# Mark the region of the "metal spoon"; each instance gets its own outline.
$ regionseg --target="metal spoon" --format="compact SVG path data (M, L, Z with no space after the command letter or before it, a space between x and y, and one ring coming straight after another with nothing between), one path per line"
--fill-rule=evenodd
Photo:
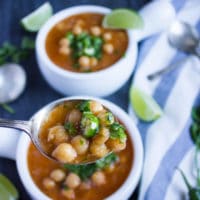
M0 127L3 127L16 129L22 131L24 131L31 139L34 144L41 153L49 159L59 162L59 161L50 156L47 152L43 149L39 139L39 136L40 128L42 124L44 119L47 117L51 110L57 106L66 102L69 100L81 100L79 99L64 98L53 102L54 103L49 104L40 110L34 115L30 121L13 120L1 119L0 117ZM72 164L77 164L77 165L94 163L95 162L100 159L94 158L92 156L92 158L88 160L84 159L84 160L78 163L69 163ZM112 152L108 152L106 156Z
M20 95L24 90L26 83L26 74L23 68L17 64L11 63L9 64L7 64L0 66L0 103L7 103L13 101L19 97Z
M168 40L170 45L175 48L183 52L190 54L195 55L199 58L200 58L200 54L197 50L200 40L198 33L195 28L188 24L184 22L176 21L171 26L168 32ZM163 74L168 72L177 67L181 65L185 60L183 59L184 60L179 60L179 61L171 65L149 75L146 77L150 80L152 80L158 77Z

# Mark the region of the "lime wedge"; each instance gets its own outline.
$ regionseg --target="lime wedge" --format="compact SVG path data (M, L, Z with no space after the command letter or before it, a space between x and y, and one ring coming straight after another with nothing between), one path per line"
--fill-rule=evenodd
M26 30L31 32L35 32L39 30L42 26L52 15L52 7L49 2L47 2L45 3L37 9L21 20L21 23Z
M143 27L144 23L142 18L136 11L127 9L116 9L104 17L103 22L103 27L108 28L126 29L139 29Z
M10 194L5 188L4 186L0 184L0 200L12 200L12 196Z
M18 199L19 195L17 189L15 187L8 178L1 174L0 175L0 199L1 200L1 198L2 197L3 199L2 200L6 200L7 199L11 200L11 199L13 200ZM2 195L3 193L4 197L1 196Z
M163 113L160 107L153 98L145 93L139 89L135 87L131 87L130 92L130 98L131 104L137 116L141 119L145 121L153 121L159 118L162 114Z

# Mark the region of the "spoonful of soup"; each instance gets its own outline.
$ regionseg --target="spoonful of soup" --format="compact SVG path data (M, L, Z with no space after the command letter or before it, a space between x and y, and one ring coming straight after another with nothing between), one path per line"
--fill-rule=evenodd
M79 164L86 164L94 162L108 155L109 153L123 150L126 146L126 141L127 137L125 128L117 119L109 109L108 109L99 102L92 100L72 100L61 100L51 103L35 114L33 118L29 121L10 120L0 119L0 127L7 127L22 130L28 134L39 151L49 158L62 163Z

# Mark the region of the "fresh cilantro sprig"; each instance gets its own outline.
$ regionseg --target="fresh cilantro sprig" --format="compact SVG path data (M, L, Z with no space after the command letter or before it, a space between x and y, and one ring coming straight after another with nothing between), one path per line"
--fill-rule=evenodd
M64 127L68 133L68 134L74 136L72 135L76 135L77 131L75 125L73 123L69 122L68 122L64 124Z
M35 41L28 37L24 37L21 42L20 47L18 47L9 42L4 42L2 46L0 48L0 66L8 62L12 62L17 63L21 62L21 61L26 59L29 55L31 50L33 50L35 47ZM4 104L0 104L1 107L6 111L12 114L15 112L8 104L2 103Z
M97 171L98 170L103 169L108 166L109 166L113 163L114 163L118 160L118 156L116 154L112 153L92 164L82 165L64 164L64 168L76 174L84 181L91 177L93 173Z
M198 160L200 151L200 106L192 109L192 123L190 127L190 132L191 138L195 145L195 149L194 164L196 172L196 186L192 186L189 182L185 175L183 171L179 169L180 172L186 185L188 189L188 192L189 200L200 200L200 164Z
M18 47L9 42L5 42L0 48L0 66L8 62L11 62L18 63L25 59L29 56L30 50L33 50L35 46L35 41L27 37L24 37L21 42L20 47Z

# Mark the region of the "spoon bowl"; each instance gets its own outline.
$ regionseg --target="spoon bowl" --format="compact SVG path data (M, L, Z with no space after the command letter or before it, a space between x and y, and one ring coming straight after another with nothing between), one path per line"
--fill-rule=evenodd
M168 40L170 45L175 48L186 53L192 54L196 54L196 50L199 44L199 37L198 33L195 28L188 24L184 22L176 21L171 25L169 30L168 33Z
M113 112L102 103L93 99L85 97L80 98L76 97L70 97L55 101L49 104L40 110L32 117L30 121L10 120L0 119L0 127L14 128L15 129L21 130L28 134L32 141L41 153L49 159L62 163L67 163L80 165L84 164L88 164L96 162L96 161L105 157L109 154L113 152L112 148L108 147L103 143L106 149L105 153L101 156L97 156L97 155L90 152L80 156L79 158L77 155L77 161L75 158L74 162L66 161L55 159L53 154L58 148L64 144L71 145L68 141L70 136L72 141L76 136L80 137L83 133L82 139L89 144L96 144L91 136L85 135L83 131L80 136L76 134L71 136L68 131L64 132L64 136L67 133L68 137L67 141L65 140L58 144L57 143L55 148L50 150L49 147L50 144L50 148L54 146L54 143L49 143L48 145L49 139L49 135L44 135L43 133L51 129L60 126L57 122L52 127L52 118L49 116L57 116L55 109L58 109L59 115L60 117L60 113L63 112L60 108L65 109L74 101L73 105L74 105L77 111L78 102L84 103L91 100L98 103L103 106L102 111L104 113L111 113ZM78 130L82 129L85 124L82 124L83 118L86 120L88 119L87 116L93 114L87 110L82 113L82 121L79 120ZM85 121L88 126L84 128L88 131L89 126L93 130L94 125L95 121L90 121L92 125L88 125L89 121ZM64 115L65 121L67 115L69 118L69 113L73 108L69 107L66 115L64 110ZM117 151L121 149L122 151L126 144L126 137L123 143L120 139L120 145L125 145L122 150L120 146ZM105 131L109 131L108 127L104 128L101 123L101 127ZM46 124L43 123L50 120L50 127ZM43 131L41 127L43 126L48 127ZM109 139L109 135L107 141L108 142L114 139ZM113 117L112 123L116 125ZM94 114L91 120L94 120L95 115ZM57 132L60 138L60 128L58 133ZM98 148L101 146L98 142ZM97 149L98 151L102 151L102 149ZM62 155L64 153L67 151L62 151ZM119 127L123 127L119 123ZM102 141L102 137L100 134L100 138ZM99 122L100 119L96 117ZM81 122L81 127L79 127L80 123ZM47 142L48 146L45 146ZM87 147L89 150L90 146ZM99 131L99 128L96 129ZM61 134L61 138L63 137ZM100 126L99 123L98 127ZM80 145L82 144L77 143ZM124 133L119 133L122 134Z
M5 64L1 66L0 67L0 103L6 103L11 102L18 98L24 90L25 89L26 81L26 74L24 70L20 65L12 63L8 63L10 64Z
M188 24L184 22L176 21L171 25L167 34L168 41L170 45L174 48L186 53L196 55L199 59L200 57L200 52L197 51L200 42L200 38L198 33L195 28ZM147 77L149 80L153 80L170 71L182 65L183 62L185 62L185 59L182 59L177 62L170 65L162 69L152 73L147 76Z

